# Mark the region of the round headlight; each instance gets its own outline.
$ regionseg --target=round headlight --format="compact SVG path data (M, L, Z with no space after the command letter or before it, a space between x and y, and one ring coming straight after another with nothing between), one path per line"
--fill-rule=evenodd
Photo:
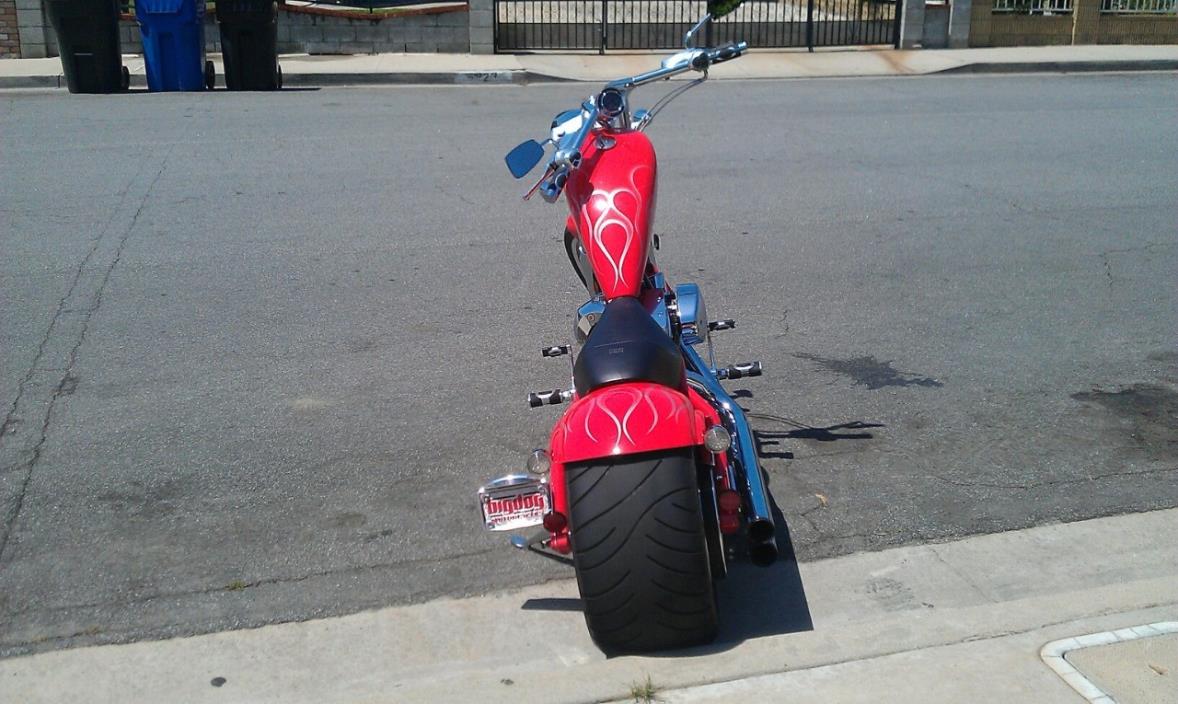
M600 115L608 119L615 117L623 112L625 108L625 96L623 92L614 88L607 88L598 95L597 101L597 105Z

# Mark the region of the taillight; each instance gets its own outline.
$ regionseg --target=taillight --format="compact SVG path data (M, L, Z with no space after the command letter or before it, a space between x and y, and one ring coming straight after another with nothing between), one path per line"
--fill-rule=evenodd
M720 491L717 496L717 503L719 510L719 527L721 532L727 536L739 532L741 524L739 512L741 505L741 496L735 491L727 489Z
M564 530L567 525L567 519L562 513L554 511L545 515L542 520L543 527L551 533L558 533Z

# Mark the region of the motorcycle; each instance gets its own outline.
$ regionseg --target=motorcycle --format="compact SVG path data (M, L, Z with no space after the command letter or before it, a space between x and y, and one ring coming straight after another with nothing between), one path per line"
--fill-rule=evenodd
M660 239L652 232L657 170L654 148L644 132L661 109L685 91L706 80L710 66L741 57L748 49L744 41L713 48L694 48L694 38L709 21L734 9L739 1L712 2L705 16L685 35L685 49L663 60L659 69L612 81L579 107L556 116L548 140L520 143L505 159L512 176L522 179L554 148L543 174L523 198L538 193L550 204L564 195L569 207L564 240L571 263L591 297L576 313L574 334L579 347L572 365L572 389L529 393L531 407L570 403L550 434L548 447L530 453L526 472L500 477L478 491L485 528L494 531L536 531L511 537L512 546L573 563L589 633L600 648L612 653L675 649L713 641L719 624L713 583L727 574L729 560L742 553L757 565L772 565L778 555L770 501L747 418L720 381L762 375L760 362L716 366L711 333L734 328L734 320L709 320L699 286L692 283L669 284L654 262ZM669 92L649 110L630 110L631 92L638 88L693 71L703 75ZM543 357L571 356L569 344L543 348Z

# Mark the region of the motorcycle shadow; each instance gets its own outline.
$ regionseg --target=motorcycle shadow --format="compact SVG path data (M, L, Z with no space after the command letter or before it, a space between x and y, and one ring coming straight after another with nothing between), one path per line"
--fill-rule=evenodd
M791 537L783 515L771 497L780 557L772 566L758 567L744 560L730 561L727 578L716 582L716 596L720 619L720 627L715 641L708 645L676 650L642 653L646 657L690 657L727 651L750 639L809 631L814 629L805 591L795 557ZM521 605L521 610L581 612L583 608L580 598L530 598Z
M723 652L735 648L746 640L815 630L787 524L776 503L772 502L780 558L772 565L761 568L743 560L730 562L727 577L716 584L717 605L720 615L720 627L715 641L708 645L679 650L643 654L647 657L689 657Z

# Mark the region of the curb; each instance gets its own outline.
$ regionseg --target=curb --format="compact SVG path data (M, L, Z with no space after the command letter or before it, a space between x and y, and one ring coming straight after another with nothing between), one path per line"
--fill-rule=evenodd
M38 76L0 76L0 89L41 88L62 88L63 75L40 75Z
M283 87L349 86L354 85L471 85L482 84L521 85L529 83L563 81L567 79L536 74L521 70L498 70L492 71L369 73L317 73L283 74ZM66 89L64 74L52 75L22 76L0 76L0 89L55 88ZM131 74L129 85L133 88L145 88L147 84L145 75ZM221 75L222 84L217 86L218 91L226 91Z
M521 70L493 70L488 71L430 72L366 73L321 73L283 74L283 85L304 87L323 86L373 85L472 85L481 84L520 85L536 81L529 72Z
M480 84L519 85L570 82L599 82L550 75L527 70L510 69L483 71L368 73L294 73L283 75L284 86L301 87L403 85L476 85ZM1075 73L1104 72L1178 71L1178 60L1173 59L1147 60L1048 62L1013 62L1005 63L983 62L967 64L920 74L894 74L898 76L954 74ZM0 76L0 89L49 88L65 89L64 75ZM131 87L146 88L146 78L142 75L131 75ZM782 79L853 77L845 75L812 76L781 76ZM885 75L873 75L869 77L888 77ZM745 80L740 77L727 80Z
M1068 653L1085 648L1106 646L1138 639L1178 633L1178 621L1167 621L1067 638L1050 642L1043 646L1040 652L1041 660L1091 704L1115 704L1115 700L1095 682L1069 662L1065 657Z
M1046 62L973 63L936 71L941 74L962 73L1044 73L1117 72L1155 71L1169 71L1178 70L1178 60L1170 59L1150 60L1086 61Z

